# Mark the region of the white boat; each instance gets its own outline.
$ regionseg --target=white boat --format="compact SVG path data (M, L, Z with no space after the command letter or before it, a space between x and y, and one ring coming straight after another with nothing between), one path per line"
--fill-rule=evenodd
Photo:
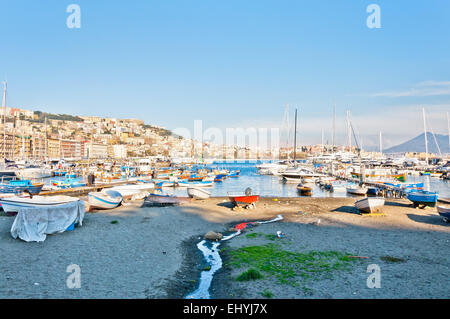
M90 206L93 207L103 209L110 209L115 208L123 201L123 197L122 196L119 192L111 190L104 190L101 192L92 192L88 194L88 201Z
M366 195L368 190L369 189L365 187L355 186L351 186L346 188L347 192L347 193L355 195Z
M31 167L27 168L24 168L16 171L16 175L20 177L22 179L38 179L42 178L51 177L52 171L49 169L37 167Z
M207 191L201 188L195 187L188 187L187 190L188 196L192 198L199 199L205 199L209 198L211 194Z
M143 184L139 184L125 185L117 186L107 189L110 190L115 191L121 194L123 198L127 198L154 188L154 184L152 183L145 183Z
M34 196L31 198L20 197L16 197L6 198L0 199L0 203L5 213L13 213L18 212L20 208L29 208L46 207L60 205L79 200L79 198L62 195L56 196Z
M369 197L362 199L355 202L355 207L359 209L360 211L368 213L373 213L379 211L380 208L384 206L385 202L385 198L373 197Z
M304 168L300 167L298 168L290 169L283 172L281 175L284 181L289 182L297 182L301 181L306 178L318 178L323 177L326 175L315 173L311 170Z

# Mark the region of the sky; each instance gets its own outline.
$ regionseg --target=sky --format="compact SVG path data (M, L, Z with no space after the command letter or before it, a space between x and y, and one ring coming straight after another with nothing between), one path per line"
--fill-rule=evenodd
M56 113L142 119L147 123L163 126L169 129L193 128L195 120L203 120L203 128L267 127L281 127L287 103L292 113L298 107L300 144L320 143L323 129L326 141L331 142L333 105L336 104L336 143L345 143L345 112L350 109L352 123L366 147L378 145L378 132L382 131L384 148L397 144L423 133L422 106L426 109L428 126L436 133L447 134L447 113L450 109L450 2L446 0L419 1L351 0L280 1L254 0L199 1L150 0L114 1L96 0L0 0L0 79L8 82L7 106ZM66 10L71 3L80 6L80 28L68 28L66 21L70 14ZM377 4L380 9L381 28L369 28L367 6Z

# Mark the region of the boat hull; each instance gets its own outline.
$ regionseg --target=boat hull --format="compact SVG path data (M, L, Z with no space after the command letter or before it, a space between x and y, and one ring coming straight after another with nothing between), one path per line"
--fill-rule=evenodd
M89 193L88 197L88 201L91 208L92 207L100 209L112 209L118 207L119 205L122 201L122 197L112 198L109 196L100 192L101 193Z
M211 196L209 192L205 191L204 189L193 187L188 187L187 192L189 197L202 200L209 198Z
M379 212L382 207L384 206L385 202L384 198L365 198L355 202L355 207L360 211L366 213L372 213Z

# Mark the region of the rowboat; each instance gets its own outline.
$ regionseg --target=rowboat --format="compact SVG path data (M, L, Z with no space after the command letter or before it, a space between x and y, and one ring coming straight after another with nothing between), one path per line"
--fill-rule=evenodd
M359 209L362 212L368 213L372 213L376 212L380 210L380 208L384 206L385 202L384 198L374 197L368 197L363 199L362 199L355 202L355 207Z
M1 199L0 198L0 202L5 213L11 213L18 212L20 208L30 208L47 207L61 205L71 202L80 200L78 198L62 195L57 196L50 196L52 197L44 196L33 196L32 198L16 197Z
M201 200L209 198L211 195L209 192L201 188L195 187L188 187L187 190L188 196L195 199L199 199Z
M420 205L425 206L435 207L436 205L437 200L438 196L438 192L420 191L415 191L407 194L407 199L413 202L414 206L415 207L419 207Z
M450 208L442 206L437 206L437 212L438 212L440 216L442 216L444 221L446 222L450 222Z
M312 194L312 187L311 187L301 184L300 183L297 187L298 192L302 195L307 196L311 196Z
M178 197L168 195L164 195L156 194L153 193L146 197L144 201L143 206L151 206L149 207L158 206L158 207L165 206L172 206L181 204L182 199Z
M32 195L39 194L39 193L44 185L44 183L33 183L29 180L11 180L7 183L1 183L0 186L0 193L20 193L26 190L28 190Z
M346 188L347 193L354 195L363 195L367 194L368 189L366 187L356 186L351 186Z
M111 190L104 190L101 192L92 192L88 194L88 201L91 207L93 207L103 209L109 209L116 208L123 201L123 197L122 196L119 192Z

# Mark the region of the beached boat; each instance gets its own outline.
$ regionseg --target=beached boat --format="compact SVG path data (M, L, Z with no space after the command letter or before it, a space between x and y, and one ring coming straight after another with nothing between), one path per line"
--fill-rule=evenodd
M247 206L251 206L255 207L255 204L258 200L259 202L259 195L238 195L230 194L228 195L231 202L236 206L242 205Z
M379 211L381 207L383 207L385 203L385 199L384 198L374 197L368 197L363 199L362 199L355 202L355 207L359 209L361 212L370 213L378 212Z
M158 207L163 206L169 206L180 205L182 201L182 199L178 197L169 195L166 195L156 194L153 193L146 197L144 201L143 206L147 206L151 207L156 206Z
M195 199L199 199L201 200L209 198L211 195L210 193L202 188L194 187L188 187L187 190L188 196Z
M437 206L437 212L438 212L440 216L442 216L444 221L446 222L450 222L450 208L442 206Z
M42 189L44 185L44 183L33 183L29 180L10 180L9 182L0 184L0 193L21 193L26 190L27 190L32 194L34 195L39 194Z
M12 213L17 212L21 208L30 208L46 207L60 205L79 200L78 198L62 195L57 196L34 196L30 198L20 197L15 197L0 199L0 202L4 211L7 213Z
M347 193L354 195L366 195L368 190L366 187L360 186L350 186L346 188Z
M438 197L438 192L422 191L415 191L407 194L407 199L413 202L414 206L414 207L425 206L435 207Z
M88 201L90 206L95 208L106 209L111 209L115 208L120 205L120 204L123 200L122 196L119 192L111 190L104 190L101 192L92 192L88 194Z

